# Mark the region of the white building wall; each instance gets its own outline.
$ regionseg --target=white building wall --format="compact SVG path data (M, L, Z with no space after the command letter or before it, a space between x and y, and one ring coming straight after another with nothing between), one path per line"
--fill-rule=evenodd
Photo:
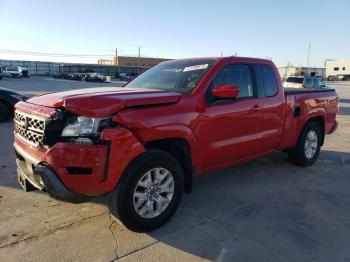
M350 75L350 60L326 60L326 76L337 76Z

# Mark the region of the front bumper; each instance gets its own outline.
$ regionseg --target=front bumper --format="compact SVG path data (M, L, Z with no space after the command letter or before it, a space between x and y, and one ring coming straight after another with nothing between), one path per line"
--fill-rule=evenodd
M35 169L35 174L39 175L43 182L45 186L46 191L50 194L50 196L56 199L65 201L73 203L80 203L89 201L92 198L87 196L76 193L73 192L67 189L64 185L58 178L56 174L49 168L45 166L40 166Z
M85 145L66 143L58 143L48 150L39 149L28 144L15 134L15 141L14 146L17 158L17 167L25 173L25 176L36 188L41 189L38 185L38 181L35 181L35 175L41 176L42 172L36 175L36 170L42 166L48 167L69 191L82 195L91 196L103 195L106 191L98 186L105 178L106 167L105 163L107 158L107 145ZM42 182L42 186L50 193L46 186Z
M17 160L16 158L18 180L21 185L25 191L31 191L37 189L48 192L50 196L58 200L74 203L81 203L89 201L91 197L76 193L69 190L61 181L58 177L53 170L46 166L40 165L36 166L34 165L37 161L32 158L25 158L16 150Z
M14 78L20 78L24 76L20 73L20 74L13 73L9 73L8 72L7 77Z
M101 195L111 191L117 186L118 182L124 171L133 159L145 151L143 146L130 131L122 127L115 128L106 128L102 133L101 138L107 144L87 145L60 142L48 149L34 147L25 142L16 133L14 145L17 157L17 165L25 174L25 178L38 189L47 190L49 194L56 198L67 201L73 202L71 195L80 199L81 196L90 197ZM47 167L44 169L40 167Z

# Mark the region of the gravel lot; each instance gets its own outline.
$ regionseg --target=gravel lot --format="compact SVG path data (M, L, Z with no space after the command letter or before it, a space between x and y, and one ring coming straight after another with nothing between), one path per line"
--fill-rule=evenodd
M47 194L38 191L29 193L23 192L17 183L15 173L15 158L12 147L12 123L0 123L0 261L189 261L209 260L224 261L350 261L350 86L349 82L331 83L341 97L340 112L338 118L340 124L336 133L327 137L319 159L314 166L303 168L292 165L284 153L276 153L268 157L196 178L193 193L185 196L179 209L170 222L161 228L149 234L141 234L130 232L110 216L106 207L104 197L97 198L93 202L77 205L60 202L49 198ZM19 90L29 94L54 90L70 89L79 86L119 86L121 82L115 82L108 84L95 84L45 78L32 78L28 79L5 79L0 82L0 86Z

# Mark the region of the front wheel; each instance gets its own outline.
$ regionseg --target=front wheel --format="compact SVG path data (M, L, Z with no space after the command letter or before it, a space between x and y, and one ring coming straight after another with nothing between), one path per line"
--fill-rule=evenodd
M305 166L312 165L317 159L320 151L322 138L322 133L319 125L315 122L310 122L305 125L303 130L295 147L289 152L289 156L292 161L296 164L301 166Z
M108 194L108 204L110 212L117 218L121 220L125 226L131 230L138 232L146 232L158 228L170 219L177 209L180 203L183 192L183 174L182 169L178 161L165 151L155 150L149 150L133 161L124 173L116 189Z

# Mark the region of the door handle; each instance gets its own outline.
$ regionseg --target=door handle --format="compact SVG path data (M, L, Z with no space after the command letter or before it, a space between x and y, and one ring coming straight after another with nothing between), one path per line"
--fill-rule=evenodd
M256 104L257 105L255 105L250 109L253 111L259 111L261 108L261 106L260 106Z

